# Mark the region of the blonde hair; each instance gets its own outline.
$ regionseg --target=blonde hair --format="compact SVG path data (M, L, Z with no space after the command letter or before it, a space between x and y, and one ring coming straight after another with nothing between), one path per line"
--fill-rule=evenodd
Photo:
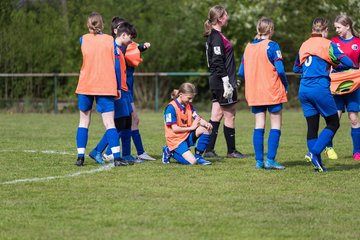
M182 85L178 88L180 89L174 89L171 94L171 99L175 99L180 96L179 95L180 93L187 94L192 94L194 97L196 94L196 86L191 83L185 82L187 83L180 84Z
M328 20L325 19L321 17L317 17L319 18L315 18L312 25L312 32L315 33L321 34L322 32L328 28L328 24L329 24Z
M213 25L217 24L219 18L223 17L226 12L226 8L220 5L215 5L217 6L214 6L209 9L208 16L207 20L204 23L204 35L205 37L210 35L212 28Z
M269 18L265 17L262 17L258 20L256 30L257 28L257 34L255 37L255 39L261 39L261 36L265 36L270 34L270 33L274 31L274 25L273 21Z
M88 30L89 28L90 33L98 34L102 33L102 31L104 27L103 19L101 15L100 14L96 12L92 12L88 17L87 24Z
M355 30L353 26L353 22L351 18L345 15L338 15L335 19L334 23L338 23L344 26L349 26L351 31L352 35L356 37L359 37L359 33Z

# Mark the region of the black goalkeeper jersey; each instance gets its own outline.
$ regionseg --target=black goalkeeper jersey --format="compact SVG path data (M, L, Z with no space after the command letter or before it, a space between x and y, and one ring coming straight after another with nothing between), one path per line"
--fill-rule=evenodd
M230 84L236 89L236 67L233 49L231 42L220 32L214 29L212 29L211 33L208 37L206 43L206 54L208 66L210 73L209 81L210 89L223 89L222 77L228 76Z

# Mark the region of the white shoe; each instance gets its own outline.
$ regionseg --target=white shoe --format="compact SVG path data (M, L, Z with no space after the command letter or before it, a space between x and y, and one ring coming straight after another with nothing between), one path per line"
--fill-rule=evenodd
M138 159L152 161L156 160L156 159L150 156L145 152L139 155L137 155L137 157Z
M107 155L108 154L103 154L102 158L104 159L102 160L109 161L113 161L114 159L113 154Z

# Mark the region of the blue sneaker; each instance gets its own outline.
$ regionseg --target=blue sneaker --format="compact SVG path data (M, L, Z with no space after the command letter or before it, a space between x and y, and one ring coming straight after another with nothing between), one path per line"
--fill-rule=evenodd
M283 170L286 168L283 166L275 160L267 159L264 166L265 168L266 169L270 169Z
M94 149L89 153L89 156L93 159L99 164L105 164L105 163L102 158L102 153L97 151L98 150Z
M314 166L315 171L321 172L325 172L324 171L322 164L320 164L317 156L310 152L309 152L305 155L305 159L309 162L312 163L313 167Z
M126 156L122 156L122 158L129 162L131 165L135 163L142 163L145 161L143 160L134 158L132 155L128 155Z
M166 146L163 147L162 163L165 164L170 164L170 159L172 154L171 153L170 149Z
M195 155L196 159L196 163L200 165L209 165L213 164L211 162L206 160L200 155L197 154Z
M264 167L264 161L262 160L256 160L256 164L255 168L258 169L263 169Z

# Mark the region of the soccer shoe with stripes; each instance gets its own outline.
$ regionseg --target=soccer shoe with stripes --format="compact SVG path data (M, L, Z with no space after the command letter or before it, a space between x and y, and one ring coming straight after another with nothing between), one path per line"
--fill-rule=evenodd
M265 168L264 163L264 161L262 160L256 160L256 164L255 168L257 169L261 169Z
M128 156L122 156L122 158L128 161L130 165L133 165L135 163L143 163L144 161L145 160L135 158L131 155L126 155Z
M211 162L204 159L201 155L197 155L196 158L196 163L200 165L209 165L213 164Z
M76 161L75 165L79 166L83 166L84 164L84 157L78 157L77 161Z
M219 159L224 157L218 155L214 150L210 151L205 151L203 155L205 158L215 158Z
M235 158L239 159L246 158L247 156L236 150L231 153L228 153L226 157L229 158Z
M105 163L102 158L102 153L97 151L98 150L94 149L89 153L89 156L99 164L105 164Z
M151 161L157 160L156 159L148 155L149 154L145 152L139 155L137 155L137 159Z
M128 161L124 159L120 158L116 158L115 160L114 158L114 165L115 167L120 166L126 166L130 165Z
M324 151L326 156L330 159L333 160L337 160L338 158L337 154L333 148L331 147L326 147Z
M164 164L170 164L171 152L169 148L167 147L169 146L165 146L163 147L162 162Z
M324 166L320 163L319 162L319 161L317 156L310 152L309 152L305 155L305 159L309 162L312 163L313 167L314 167L315 171L322 172L324 172Z
M265 169L271 170L269 169L283 170L286 168L283 166L275 160L269 159L267 159L264 165Z

